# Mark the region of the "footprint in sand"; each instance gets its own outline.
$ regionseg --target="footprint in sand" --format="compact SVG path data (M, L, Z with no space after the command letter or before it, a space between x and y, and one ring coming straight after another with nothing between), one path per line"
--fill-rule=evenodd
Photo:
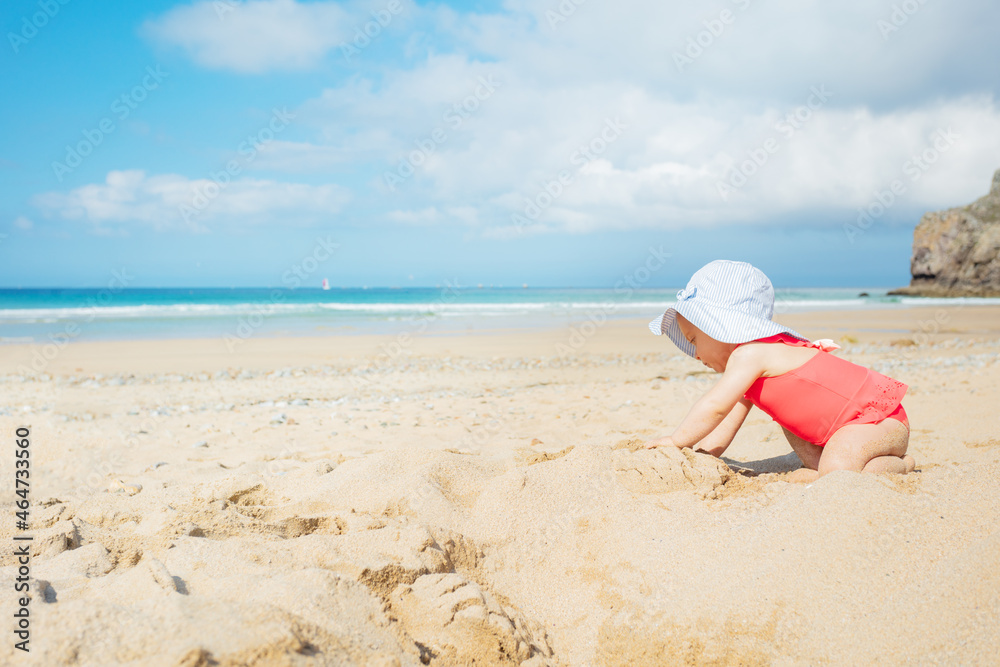
M517 664L531 658L538 658L538 664L545 664L544 659L553 655L541 627L529 628L529 624L515 615L513 620L496 601L476 584L455 573L440 573L421 576L412 583L398 586L391 594L389 600L393 610L399 617L410 636L430 649L434 655L459 664L466 664L485 659L490 664Z
M32 551L33 555L47 559L68 550L72 550L80 546L81 540L77 524L68 520L61 520L46 528L35 530Z
M623 486L636 493L656 494L682 490L693 490L703 497L716 498L717 491L729 478L732 473L722 461L708 454L670 447L645 450L643 440L633 439L620 441L613 447L612 460L618 480Z

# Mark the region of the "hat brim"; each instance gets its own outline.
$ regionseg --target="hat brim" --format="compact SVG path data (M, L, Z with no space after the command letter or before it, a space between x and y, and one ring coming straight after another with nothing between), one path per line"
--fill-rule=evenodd
M680 302L649 323L650 330L657 335L665 334L681 351L692 358L696 358L695 346L686 339L680 329L677 320L678 312L707 335L721 342L740 344L782 333L786 333L802 340L809 340L790 328L771 321L749 315L740 311L692 299Z
M676 318L678 311L674 308L669 308L660 316L649 323L649 327L652 332L657 335L667 335L670 340L683 352L687 355L693 358L696 356L695 347L685 338L680 330Z

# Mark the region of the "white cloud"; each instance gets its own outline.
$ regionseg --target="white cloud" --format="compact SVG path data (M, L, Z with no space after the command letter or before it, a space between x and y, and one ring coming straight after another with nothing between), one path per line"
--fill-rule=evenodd
M349 169L370 181L354 190L388 221L403 224L466 224L494 237L557 231L584 233L598 229L659 228L766 221L817 211L849 214L899 178L907 187L901 208L935 208L965 203L983 193L1000 155L1000 113L995 102L1000 78L1000 45L989 33L1000 13L996 2L927 3L889 35L878 27L893 12L893 1L727 0L715 5L644 0L615 3L506 0L502 13L459 13L439 5L407 5L408 18L428 30L410 39L405 61L397 67L382 65L325 90L297 109L297 128L314 130L313 141L272 141L259 155L253 169L314 174ZM357 6L272 0L245 3L219 21L209 2L171 10L149 27L163 40L184 46L199 63L250 72L314 66L365 15ZM915 179L907 163L932 143L931 134L951 127L960 139ZM832 92L792 133L782 119L802 110L815 86ZM738 188L720 197L720 183L735 183L732 173L763 149L767 159ZM623 129L610 142L600 136L616 118ZM514 227L510 216L534 213L528 226ZM581 148L592 144L601 149L584 161ZM569 182L551 194L563 171ZM386 188L386 172L401 180Z
M249 168L256 170L272 170L292 173L297 172L310 173L320 170L334 168L346 164L357 156L350 148L340 146L316 145L306 142L295 142L274 140L260 144L254 160L248 164Z
M332 2L298 3L291 0L254 0L238 3L227 0L208 0L188 5L175 7L162 16L145 24L144 29L154 39L163 43L182 47L196 62L207 67L249 73L259 73L274 70L294 70L314 67L329 50L351 37L354 27L353 19L339 4Z
M96 230L106 232L113 226L145 225L158 229L189 229L202 231L214 226L260 225L280 220L283 224L306 225L326 221L338 213L349 198L349 192L334 183L320 186L246 178L236 179L221 187L209 179L191 179L175 174L149 175L140 170L108 172L105 183L81 186L66 193L48 192L35 197L34 204L48 216L90 222Z
M401 28L418 28L408 35L407 57L419 58L425 53L459 53L508 65L539 82L568 84L616 81L669 90L679 100L710 92L747 100L776 99L788 101L813 84L824 83L844 92L846 102L870 101L883 105L946 94L984 92L983 80L992 91L1000 77L1000 50L992 36L1000 11L993 0L971 0L961 3L923 3L889 35L882 27L900 3L889 0L847 0L836 4L817 0L728 0L714 5L658 0L629 0L613 3L542 0L508 0L493 14L459 13L443 5L417 5L411 0L398 0L401 11L373 39L401 39ZM253 73L316 67L328 52L352 41L389 4L384 0L297 2L293 0L204 0L172 9L144 25L145 32L161 43L182 47L196 62L209 67Z
M419 210L394 210L386 213L386 218L393 222L416 226L425 226L443 223L457 223L470 226L478 225L479 209L472 206L449 206L442 209L432 206Z
M18 216L13 222L14 226L22 230L28 230L32 229L34 225L33 221L28 218L24 216Z
M438 223L444 218L441 212L435 207L429 207L419 210L390 211L385 215L391 221L408 225L421 226Z
M375 181L394 221L427 224L451 220L447 216L429 217L427 211L459 206L474 208L480 225L507 227L514 213L526 216L533 200L539 212L530 229L585 233L602 228L673 227L763 221L801 211L853 209L865 205L896 178L906 182L906 207L944 207L979 197L1000 153L1000 111L990 95L967 96L910 107L877 111L858 103L840 104L844 91L818 85L804 90L789 104L751 105L719 95L680 103L666 90L613 81L541 83L509 62L480 63L455 56L430 57L420 68L386 74L377 89L362 78L325 92L300 110L300 118L328 141L323 150L343 149L359 163L374 162L373 172L401 177L390 192L383 178ZM932 145L931 133L951 127L960 138L913 181L906 162ZM456 125L448 122L446 114L469 98L481 77L491 78L499 85ZM747 183L720 197L720 183L731 182L732 170L767 148L765 165L749 165ZM572 181L548 202L546 191L562 172ZM361 146L354 131L364 132L369 139ZM586 161L582 148L592 145L595 152ZM437 130L442 140L428 143ZM608 134L608 123L622 126Z
M933 99L943 92L982 92L981 82L1000 81L1000 49L991 37L1000 9L993 0L976 0L960 3L920 2L920 9L886 40L879 28L879 21L890 17L899 0L847 0L835 4L818 0L730 0L711 4L656 0L628 0L618 3L586 2L553 25L550 14L575 3L555 0L510 0L504 4L510 12L441 23L456 34L465 50L507 63L543 82L621 81L670 92L677 99L689 99L703 93L760 101L769 99L789 102L811 85L824 83L842 92L844 102L876 101L881 105L898 100ZM678 67L676 56L691 57L692 62ZM728 11L729 23L721 23L722 11Z

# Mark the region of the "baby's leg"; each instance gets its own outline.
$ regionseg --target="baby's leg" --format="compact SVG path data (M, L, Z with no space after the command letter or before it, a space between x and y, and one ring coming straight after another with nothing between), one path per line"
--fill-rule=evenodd
M915 460L909 454L902 457L890 456L882 456L874 458L865 465L862 472L879 473L885 472L903 474L911 472L915 469Z
M914 470L914 462L912 457L906 455L909 435L909 430L903 423L892 418L888 418L877 424L859 424L847 425L838 430L827 443L822 454L818 468L819 476L835 470L851 470L855 471L905 473Z
M803 467L790 473L787 478L788 482L808 483L814 481L818 476L817 472L823 448L812 443L805 441L782 426L784 435L802 462Z

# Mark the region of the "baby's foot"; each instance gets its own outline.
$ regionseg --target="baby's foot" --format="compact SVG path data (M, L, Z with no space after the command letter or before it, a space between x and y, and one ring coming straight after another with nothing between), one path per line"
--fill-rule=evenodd
M915 461L912 456L908 455L904 455L902 458L905 465L905 473L913 472L915 468Z

